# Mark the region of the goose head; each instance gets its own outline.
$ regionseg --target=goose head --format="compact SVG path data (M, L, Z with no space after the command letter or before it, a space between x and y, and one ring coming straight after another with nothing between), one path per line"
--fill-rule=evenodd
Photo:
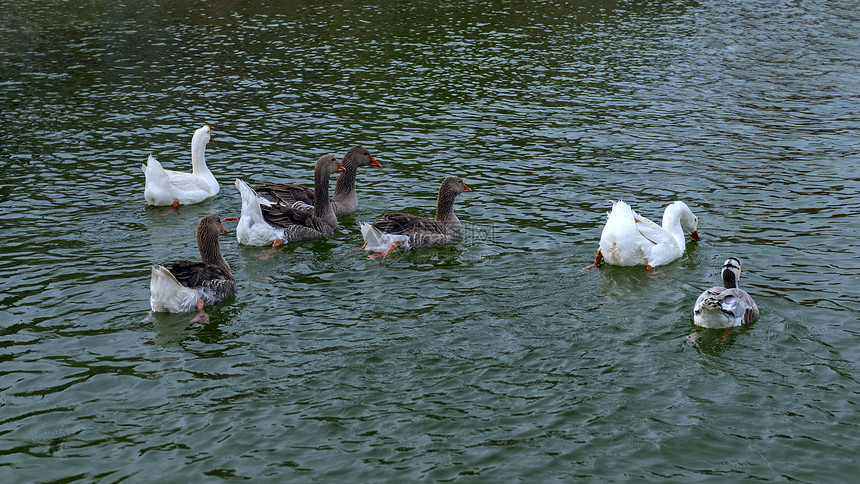
M693 240L701 240L698 231L699 219L695 216L687 205L681 201L676 201L668 206L664 214L663 223L664 228L667 227L667 221L676 216L680 222L681 228L684 233L689 233Z
M472 191L459 177L453 176L449 176L444 179L439 191L439 195L448 194L458 195L464 192L468 192Z
M204 146L208 143L215 140L211 137L211 128L207 123L200 128L196 130L193 136L192 141L192 145L195 146L200 145Z
M201 237L209 237L213 234L217 235L227 230L224 228L218 215L212 214L202 218L198 226L197 233L198 240Z
M459 221L453 211L454 201L457 196L465 191L472 191L459 177L453 176L449 176L444 179L440 187L437 198L437 209L435 218L437 222L454 222L453 230L459 233Z
M344 166L339 162L335 156L331 155L322 155L317 161L315 167L315 175L318 173L322 175L329 176L337 172L341 172L345 171Z
M352 168L357 168L363 166L369 166L380 167L382 166L371 154L368 150L361 146L357 145L349 150L344 157L342 162L345 167Z

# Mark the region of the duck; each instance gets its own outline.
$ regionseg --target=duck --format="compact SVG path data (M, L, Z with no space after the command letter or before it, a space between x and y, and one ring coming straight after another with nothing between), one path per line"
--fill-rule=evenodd
M740 259L731 256L724 262L721 272L723 286L709 288L699 296L692 310L691 316L695 325L702 327L715 329L736 327L755 321L759 316L759 309L748 293L738 287L738 280L742 271Z
M342 174L338 176L333 196L329 199L336 215L351 213L357 210L358 206L356 183L357 169L364 166L383 167L362 145L358 145L347 151L341 162L344 169ZM257 194L268 201L280 203L291 206L295 209L308 212L312 211L315 199L315 189L308 188L301 185L283 183L265 182L252 187Z
M244 181L237 178L235 182L242 199L241 215L236 230L238 243L255 246L270 245L276 247L284 243L324 236L332 235L339 225L328 195L330 174L344 171L344 168L334 155L323 155L316 162L314 174L314 190L318 197L310 212L295 208L291 205L278 201L270 201L261 196Z
M146 164L140 166L145 176L145 184L144 197L149 205L156 206L170 206L177 207L181 204L193 204L201 202L219 193L219 184L205 163L205 148L207 143L214 141L211 135L211 127L207 124L195 131L191 142L192 173L165 170L151 153Z
M219 235L224 229L218 216L213 214L205 217L199 222L196 232L196 238L202 261L183 261L151 267L150 296L151 312L169 312L174 313L190 311L196 307L199 314L191 321L203 324L208 323L208 315L204 312L203 307L217 304L236 293L237 286L228 264L221 252L218 240Z
M455 198L461 193L472 191L460 177L450 176L444 179L438 192L435 219L398 212L386 214L376 221L360 223L360 229L365 243L363 248L369 251L379 251L368 256L371 259L382 260L398 248L405 250L424 248L444 243L457 238L461 235L461 224L453 210Z
M652 271L655 267L667 264L679 258L685 250L685 233L689 233L693 240L700 240L698 229L699 220L683 201L675 201L666 207L662 221L662 227L636 213L627 203L620 200L614 202L602 232L599 247L594 263L585 269L596 266L604 259L609 265L626 266L645 265L647 270Z

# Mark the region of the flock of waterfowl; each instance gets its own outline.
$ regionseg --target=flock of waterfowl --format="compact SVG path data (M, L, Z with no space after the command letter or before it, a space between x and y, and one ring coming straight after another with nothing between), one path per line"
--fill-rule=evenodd
M358 167L382 165L364 147L354 146L340 161L333 155L324 155L315 162L313 189L293 184L267 182L252 186L237 178L235 184L242 198L242 208L236 232L238 242L247 245L273 245L332 235L338 226L337 215L354 212L357 208L356 178ZM666 207L661 226L636 213L628 204L618 201L613 204L602 233L598 250L593 267L604 261L611 265L627 266L644 265L649 270L676 260L683 254L686 243L685 234L689 233L694 240L698 240L698 219L684 202L677 201ZM151 311L184 312L197 308L199 314L192 320L204 324L209 320L203 308L220 302L235 293L237 284L219 248L218 237L224 229L218 216L210 215L201 219L195 235L201 256L201 262L185 261L151 267ZM453 210L455 197L471 189L458 177L450 176L444 179L439 190L435 218L430 218L404 213L387 213L377 220L360 224L365 249L374 252L369 258L383 259L399 248L406 250L435 246L460 237L462 225ZM205 162L205 146L212 140L210 127L205 125L196 131L192 139L192 173L165 170L151 154L142 169L146 178L144 196L148 204L155 206L174 206L198 203L219 193L219 184ZM747 293L737 287L741 262L732 256L725 261L721 273L723 285L706 290L697 299L691 314L695 325L708 328L731 328L753 321L760 315L756 304ZM329 179L333 173L339 173L333 196L329 197Z

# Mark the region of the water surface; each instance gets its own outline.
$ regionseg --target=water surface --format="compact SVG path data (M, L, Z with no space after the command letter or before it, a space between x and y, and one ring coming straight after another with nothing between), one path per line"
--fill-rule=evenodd
M253 7L240 2L104 5L30 0L7 6L0 16L0 212L3 231L0 378L0 477L9 482L166 482L225 480L415 481L738 480L840 481L858 472L858 311L860 307L858 124L859 16L852 2L660 2L657 6L621 3L445 2L281 2ZM384 166L359 172L359 211L342 217L335 236L270 250L237 245L232 222L220 243L239 283L237 296L210 310L212 325L191 326L191 314L160 314L147 323L149 266L198 256L192 233L204 214L239 215L235 177L311 183L313 161L324 152L341 155L357 143L367 147ZM637 267L580 271L593 260L610 200L627 200L644 216L659 220L667 203L684 199L700 219L701 242L689 242L685 256L652 275ZM439 182L457 174L475 191L458 196L456 210L467 229L461 242L399 255L381 264L364 258L357 223L396 209L431 215ZM215 199L176 210L146 208L140 166L152 152L169 168L188 170L191 133L205 122L214 128L206 159L223 186ZM743 259L742 285L759 303L761 319L732 333L700 331L693 342L689 310L700 292L718 281L718 269L728 255Z

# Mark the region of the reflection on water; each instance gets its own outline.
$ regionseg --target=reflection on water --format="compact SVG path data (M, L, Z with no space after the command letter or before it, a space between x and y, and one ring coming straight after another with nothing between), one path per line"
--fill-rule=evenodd
M858 420L853 400L858 303L858 135L852 106L859 93L857 10L848 4L663 3L631 5L603 2L547 3L379 2L246 4L241 2L90 6L47 1L9 4L0 19L0 166L0 226L3 230L0 381L5 417L0 424L0 475L10 480L106 480L282 477L365 480L552 479L695 479L703 476L843 480L853 468ZM359 211L342 217L334 237L270 249L238 246L232 223L220 243L240 285L236 297L210 310L212 325L194 328L191 314L159 314L146 324L150 265L199 256L192 234L200 217L239 215L234 178L311 182L313 161L322 153L342 154L357 143L368 147L385 168L358 174ZM617 198L630 202L644 216L659 220L665 205L680 198L699 216L701 240L658 274L617 266L580 271L593 260L606 213ZM465 231L458 243L398 255L382 263L366 260L357 224L393 210L432 215L439 183L447 175L459 175L474 191L455 205ZM214 128L206 160L223 187L210 201L176 210L144 208L142 164L151 152L169 168L188 170L190 135L203 122ZM758 322L728 333L694 329L688 312L700 292L718 281L720 264L729 255L744 260L744 286L763 310Z

